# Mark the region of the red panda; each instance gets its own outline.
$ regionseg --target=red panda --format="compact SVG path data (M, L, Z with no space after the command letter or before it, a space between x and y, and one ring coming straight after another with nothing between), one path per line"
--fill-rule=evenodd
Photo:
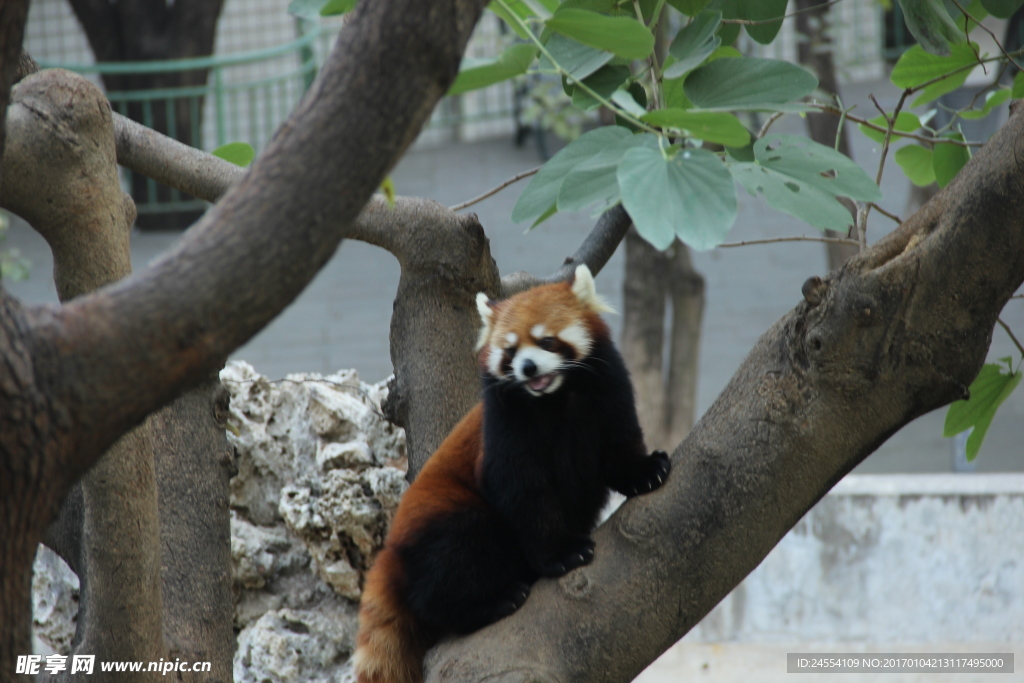
M630 496L657 489L669 474L670 462L663 450L648 455L638 420L629 375L599 313L611 310L596 293L589 268L579 265L573 281L538 287L495 303L479 293L477 301L483 324L477 347L481 369L483 399L462 420L429 459L402 498L384 545L367 577L360 606L360 622L354 665L359 683L419 683L424 652L446 634L467 634L510 614L524 604L532 583L541 577L557 577L592 561L595 547L590 535L611 488Z

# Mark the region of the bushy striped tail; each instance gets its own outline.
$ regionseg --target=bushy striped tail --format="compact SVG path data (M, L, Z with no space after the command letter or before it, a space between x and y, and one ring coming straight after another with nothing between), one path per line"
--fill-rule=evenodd
M368 575L361 599L359 615L359 629L353 661L358 683L422 683L422 660L426 649L414 619L397 597L395 587L402 578L402 569L395 553L386 547L378 556Z

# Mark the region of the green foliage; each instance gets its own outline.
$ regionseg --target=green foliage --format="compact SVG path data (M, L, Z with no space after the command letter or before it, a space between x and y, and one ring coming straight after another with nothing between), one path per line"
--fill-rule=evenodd
M664 78L673 79L683 75L703 63L721 44L721 38L715 34L721 22L721 12L713 11L702 11L694 17L693 21L680 31L669 47L669 53L673 59L672 63L666 64L663 72Z
M776 134L758 140L753 146L754 162L737 162L732 164L732 173L753 197L761 192L771 206L796 216L821 229L843 230L852 223L850 213L835 197L843 196L862 201L877 201L881 199L881 192L875 183L863 170L847 157L829 148L802 137Z
M991 14L999 18L1008 18L1018 9L1024 4L1024 0L981 0L981 5Z
M17 281L28 279L32 264L20 254L19 250L12 248L8 249L0 248L0 280L5 279ZM9 218L7 213L0 209L0 247L6 239L6 232L9 226Z
M933 151L919 145L910 145L898 149L895 154L895 161L901 168L908 179L915 185L924 187L934 183L936 179L933 164Z
M965 146L947 143L936 142L933 152L933 167L936 181L940 187L944 187L951 181L965 164L969 161L971 156L969 148ZM943 137L947 139L964 142L964 136L960 133L951 133Z
M1024 97L1024 71L1020 71L1015 75L1011 92L1011 99L1019 99Z
M667 249L677 236L694 249L705 250L720 244L735 220L737 209L735 186L729 173L715 155L705 150L684 148L669 156L660 150L638 147L626 152L616 172L623 203L639 234L658 249Z
M623 157L630 149L644 147L654 150L659 150L658 137L652 133L626 136L592 157L579 163L567 174L558 193L557 204L558 211L576 211L595 206L595 213L600 213L621 201L621 196L617 176L617 170Z
M973 427L973 430L967 440L966 451L968 461L972 461L977 455L993 418L998 408L1020 383L1022 376L1020 369L1013 371L1010 357L1000 359L1006 366L1005 372L1000 364L985 364L969 388L970 398L952 403L947 412L943 432L943 437L950 437Z
M213 155L223 159L243 168L251 163L255 156L255 152L250 144L242 142L232 142L218 147L211 152Z
M562 184L569 172L582 161L591 159L604 150L606 146L615 144L631 134L629 130L616 126L610 126L596 129L582 135L552 157L531 180L515 204L511 217L514 222L534 221L534 226L540 222L552 208L557 209L557 201Z
M522 43L509 46L495 59L464 59L459 73L448 94L453 95L492 85L525 73L529 67L537 53L537 49L529 44Z
M633 18L623 17L612 17L588 10L570 9L557 10L551 19L546 20L546 26L566 37L588 46L607 51L626 58L635 59L645 58L652 52L654 45L654 36L648 29Z
M679 109L667 108L648 112L640 117L643 121L662 127L682 132L686 136L731 147L741 147L750 143L750 134L734 114L724 112L690 111Z
M673 7L682 13L691 16L695 15L707 6L710 0L667 0L669 5Z
M288 7L288 13L306 19L315 19L321 16L330 16L344 14L351 11L355 7L357 0L292 0Z
M744 28L749 36L758 43L765 44L771 43L780 31L782 24L782 18L786 13L788 0L731 0L736 7L733 13L737 17L765 23L744 25ZM766 21L777 18L779 21Z
M999 89L988 92L981 110L973 110L961 111L959 114L961 118L973 120L983 118L989 115L994 107L1004 103L1010 99L1011 93L1010 89Z
M949 56L939 56L926 52L919 44L909 48L898 60L890 76L891 82L899 88L919 88L929 83L914 101L912 106L917 106L931 101L963 85L977 59L975 52L977 45L972 43L962 43L952 46Z
M893 126L894 131L910 133L915 131L921 128L921 121L917 115L909 112L900 112L897 116ZM879 143L883 143L885 138L885 133L871 128L863 124L859 124L859 128L864 135ZM869 121L878 126L885 128L888 124L885 117L880 115Z
M802 67L780 60L742 57L733 59L717 59L695 70L686 78L684 89L689 100L697 107L707 110L730 111L777 111L786 109L786 105L811 93L817 86L817 78Z
M925 51L934 55L950 56L952 44L965 42L965 35L948 13L942 0L899 0L907 26L911 33Z
M620 65L606 65L582 81L586 88L576 85L570 86L573 106L588 112L601 106L601 102L589 93L588 89L604 99L610 98L613 94L617 90L630 79L631 73L629 67Z
M585 79L609 62L614 56L611 52L603 51L577 42L558 34L553 34L545 44L545 48L550 58L546 54L541 58L539 66L542 71L553 72L558 72L559 67L576 80Z

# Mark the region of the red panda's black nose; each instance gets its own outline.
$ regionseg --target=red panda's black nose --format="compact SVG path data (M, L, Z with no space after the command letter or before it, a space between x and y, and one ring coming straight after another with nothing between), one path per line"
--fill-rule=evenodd
M537 372L537 366L532 360L526 359L523 363L521 368L522 374L531 379Z

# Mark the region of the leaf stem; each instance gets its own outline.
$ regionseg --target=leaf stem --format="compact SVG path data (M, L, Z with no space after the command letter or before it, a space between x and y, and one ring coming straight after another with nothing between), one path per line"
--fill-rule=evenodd
M887 128L874 123L866 119L847 113L851 110L846 110L845 115L843 110L833 105L828 105L816 102L808 104L824 112L831 113L842 117L876 131L882 132L886 132ZM935 143L935 138L904 132L893 130L892 135L905 138L912 139L927 143ZM974 141L961 141L950 139L942 139L943 144L951 144L966 147L981 147L986 143Z
M1020 70L1024 70L1024 67L1019 64L1006 52L997 36L993 32L974 17L956 0L952 0L953 4L959 9L966 19L972 21L992 38L1005 59L1006 59ZM965 21L965 35L967 32L967 21Z

